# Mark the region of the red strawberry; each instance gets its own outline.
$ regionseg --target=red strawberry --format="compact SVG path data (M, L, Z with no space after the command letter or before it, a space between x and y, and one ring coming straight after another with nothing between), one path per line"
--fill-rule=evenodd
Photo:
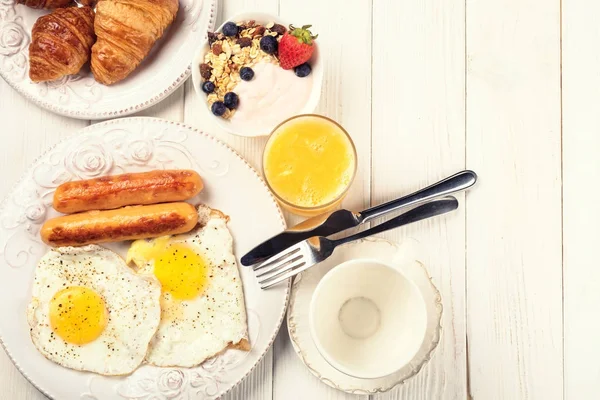
M280 66L284 69L288 70L306 62L310 59L314 51L315 46L313 41L319 35L313 36L309 29L312 25L306 25L301 28L296 28L290 24L290 31L285 33L280 40L278 53L279 55Z

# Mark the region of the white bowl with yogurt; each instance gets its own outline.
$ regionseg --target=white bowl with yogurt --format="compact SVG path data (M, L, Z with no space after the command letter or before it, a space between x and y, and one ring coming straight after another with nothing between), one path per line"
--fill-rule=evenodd
M192 62L192 79L195 92L202 99L203 105L202 109L211 118L215 118L219 126L226 131L239 136L252 137L265 136L269 135L273 128L283 121L295 115L314 113L320 98L323 75L323 67L319 53L318 41L315 42L315 49L309 63L312 69L311 74L303 78L297 77L293 70L285 70L277 65L265 62L261 62L251 67L254 71L254 78L249 81L241 81L231 90L239 96L239 106L231 118L227 119L213 115L206 100L207 96L201 89L203 80L200 74L199 67L210 48L207 40L196 54ZM288 27L289 23L275 16L264 13L241 13L225 21L215 32L221 32L224 24L231 21L237 23L252 20L264 25L273 22Z
M425 336L427 325L427 309L422 295L416 284L395 267L374 259L355 259L343 263L332 268L319 282L312 296L309 311L309 322L310 332L317 349L329 364L342 373L358 378L369 379L380 378L394 373L410 363L421 347Z

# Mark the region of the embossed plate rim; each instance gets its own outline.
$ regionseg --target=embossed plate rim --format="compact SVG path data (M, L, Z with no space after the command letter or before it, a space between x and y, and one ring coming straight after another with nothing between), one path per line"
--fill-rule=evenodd
M38 165L39 161L48 155L59 146L77 138L83 133L101 129L111 125L117 125L125 123L138 121L153 124L172 126L180 127L193 133L201 135L222 147L243 163L254 175L257 180L266 190L277 211L283 230L286 226L285 219L277 201L268 189L264 181L255 169L234 149L212 135L201 130L182 123L151 117L127 117L106 121L85 127L49 147L35 159L16 182L12 186L8 193L0 203L0 213L5 209L15 190L23 183L24 179L32 173ZM219 398L228 393L242 382L259 364L272 346L284 320L289 302L291 290L291 279L285 289L285 296L282 309L277 321L274 331L269 339L267 344L254 363L240 378L224 390L212 396L212 398ZM5 343L0 332L0 344L19 372L40 392L50 399L56 400L44 387L33 381L30 376L14 358L12 353ZM82 393L81 396L90 395L87 393ZM97 375L91 375L92 379Z
M42 100L36 96L29 93L18 82L14 80L0 67L0 76L15 90L22 96L38 106L56 114L76 119L87 120L95 120L109 118L123 117L146 109L157 104L169 96L185 83L192 74L192 62L190 62L184 70L177 77L177 78L158 94L147 100L121 108L114 110L100 112L71 110L67 107L55 105L50 102ZM219 8L219 0L202 0L209 3L209 16L207 30L214 30ZM206 40L206 31L202 40L198 42L198 47ZM0 18L0 24L5 22ZM28 51L27 48L20 51Z

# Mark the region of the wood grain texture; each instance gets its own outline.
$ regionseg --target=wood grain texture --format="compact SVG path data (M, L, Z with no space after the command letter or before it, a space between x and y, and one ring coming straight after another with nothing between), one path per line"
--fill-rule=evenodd
M372 197L374 205L407 194L463 169L465 164L464 102L464 0L453 0L443 2L375 1L373 13L373 146ZM467 394L465 340L465 241L464 195L458 195L462 207L452 214L405 227L385 234L385 238L395 241L412 238L420 242L424 256L423 260L442 296L444 308L442 320L443 336L433 358L421 374L388 393L376 396L375 399L465 399Z
M319 0L305 0L301 2L289 0L280 0L280 17L296 25L312 24L312 33L318 33L319 50L324 63L324 78L320 104L316 113L332 118L345 127L355 143L358 154L358 168L355 180L343 204L344 208L360 210L369 206L370 191L371 139L371 121L370 116L371 94L371 2L363 0L330 0L326 2ZM290 342L287 326L283 326L279 334L274 349L275 353L274 368L274 399L337 399L355 399L366 400L368 396L357 396L334 390L320 381L309 372L295 353ZM300 222L300 218L285 214L289 225ZM351 32L351 40L339 40L346 34Z
M597 48L600 41L600 28L595 17L600 11L600 3L589 0L570 0L562 3L562 57L563 143L563 180L564 318L564 399L590 399L596 397L600 390L600 367L595 360L599 351L600 321L597 317L600 300L600 271L597 267L597 247L600 240L600 233L597 228L600 223L600 211L597 204L597 182L600 175L600 159L597 154L600 147L600 53Z
M467 0L467 166L477 171L480 177L480 185L468 195L467 234L467 302L470 393L474 399L563 399L562 336L561 185L560 21L559 0L513 0L498 2Z

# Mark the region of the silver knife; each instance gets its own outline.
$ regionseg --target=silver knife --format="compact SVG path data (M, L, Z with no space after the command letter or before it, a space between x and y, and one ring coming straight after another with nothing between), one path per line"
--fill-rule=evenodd
M354 212L343 209L319 215L308 219L278 234L258 245L241 258L241 263L245 266L250 266L265 260L293 245L313 236L328 236L359 225L403 208L461 191L473 186L477 180L477 175L473 171L465 170L418 191L408 195L360 212Z

